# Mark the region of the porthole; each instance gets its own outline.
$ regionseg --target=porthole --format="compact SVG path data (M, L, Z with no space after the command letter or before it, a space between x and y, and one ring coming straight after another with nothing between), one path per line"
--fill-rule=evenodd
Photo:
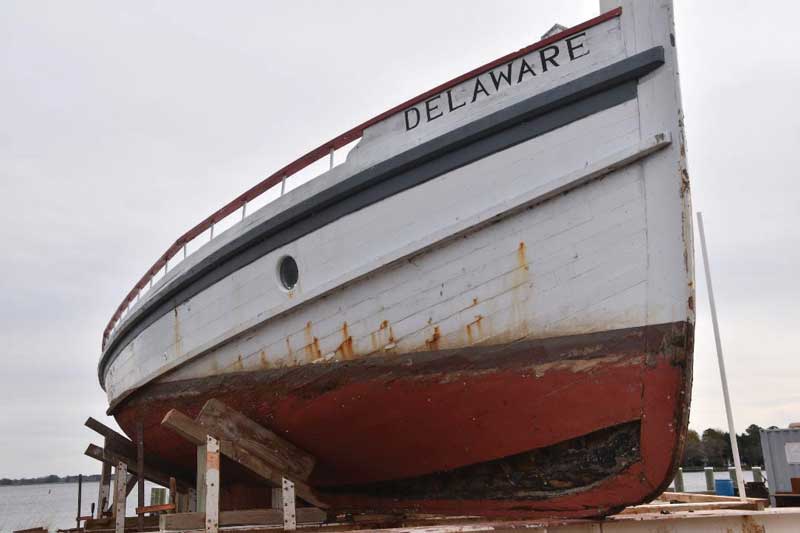
M290 256L285 256L280 259L278 266L278 275L281 285L287 290L291 290L295 288L299 278L298 266L295 260Z

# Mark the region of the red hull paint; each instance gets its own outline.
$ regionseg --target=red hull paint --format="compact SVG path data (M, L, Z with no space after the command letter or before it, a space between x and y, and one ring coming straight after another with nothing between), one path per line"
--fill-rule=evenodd
M217 398L314 454L319 461L310 481L322 499L341 510L405 511L514 516L587 516L607 514L620 507L642 502L665 488L675 472L685 436L691 381L692 327L679 323L499 346L406 355L245 373L176 383L156 384L134 394L114 415L129 435L140 417L145 425L146 448L192 472L195 455L192 447L159 425L166 411L175 407L194 417L208 398ZM584 487L548 493L548 497L485 498L476 490L467 497L414 499L377 497L368 492L343 492L342 487L421 476L490 461L552 445L631 421L640 421L639 459L615 474ZM223 479L251 482L238 470L223 468ZM225 507L253 506L256 502L230 498Z

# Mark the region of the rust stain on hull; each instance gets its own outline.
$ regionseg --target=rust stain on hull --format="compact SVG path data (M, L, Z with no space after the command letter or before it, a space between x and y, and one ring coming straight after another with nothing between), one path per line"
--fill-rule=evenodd
M132 396L117 412L117 420L126 431L132 431L139 416L145 420L147 448L192 471L195 449L158 425L166 410L176 407L193 417L208 398L219 399L312 453L319 460L310 481L320 497L338 509L409 510L450 514L583 516L605 514L620 506L639 503L662 491L672 479L685 439L691 381L691 324L679 323L584 335L513 343L509 345L452 349L318 364L224 375L200 380L154 384ZM579 487L581 481L553 475L553 490L537 497L509 485L507 476L495 476L465 493L430 492L425 482L420 480L417 493L391 497L347 488L398 479L421 479L435 472L455 471L468 465L478 465L552 446L586 435L634 422L639 424L639 458L633 457L618 470L610 469L607 477ZM230 470L229 481L246 485L254 482L246 473ZM490 490L506 491L504 498L492 499ZM539 486L537 480L526 480L528 486Z

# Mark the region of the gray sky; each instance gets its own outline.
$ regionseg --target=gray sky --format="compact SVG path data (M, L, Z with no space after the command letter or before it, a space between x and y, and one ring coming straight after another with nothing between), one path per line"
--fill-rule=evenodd
M478 65L533 42L555 22L570 26L597 15L596 1L394 2L359 1L329 2L51 2L6 0L0 4L0 335L0 478L98 471L98 465L82 455L87 443L98 438L81 424L88 415L103 419L107 400L95 378L101 332L120 299L146 269L178 235L266 175L320 143L402 101ZM800 64L796 24L800 3L677 0L677 31L694 206L705 214L731 391L739 432L749 423L782 425L800 420L798 270L800 266L800 209L796 179L800 165ZM725 424L702 268L698 260L698 307L695 374L691 426L697 429Z

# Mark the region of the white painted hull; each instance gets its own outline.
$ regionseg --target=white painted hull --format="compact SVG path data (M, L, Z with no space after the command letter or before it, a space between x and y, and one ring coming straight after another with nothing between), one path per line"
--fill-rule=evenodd
M543 511L541 498L563 501L563 515L601 514L659 491L677 463L688 419L693 320L693 277L690 206L669 1L643 6L632 2L610 14L432 94L368 128L347 161L255 212L177 265L123 318L107 341L100 371L112 408L124 429L138 418L150 419L154 446L167 455L175 450L157 422L169 404L195 411L202 400L219 396L317 456L322 466L313 481L326 488L410 479L450 470L458 482L460 470L594 436L641 454L574 489L544 494L543 489L475 495L485 513L522 509ZM457 491L433 496L425 480L399 490L423 495L403 505L443 512L463 512ZM333 505L357 509L391 507L398 498L328 494ZM299 282L289 291L282 286L277 266L286 255L298 261ZM372 438L382 451L361 450L356 464L350 454ZM426 434L409 440L399 437L421 429ZM593 395L601 395L595 410L586 407ZM349 427L343 436L331 428Z

